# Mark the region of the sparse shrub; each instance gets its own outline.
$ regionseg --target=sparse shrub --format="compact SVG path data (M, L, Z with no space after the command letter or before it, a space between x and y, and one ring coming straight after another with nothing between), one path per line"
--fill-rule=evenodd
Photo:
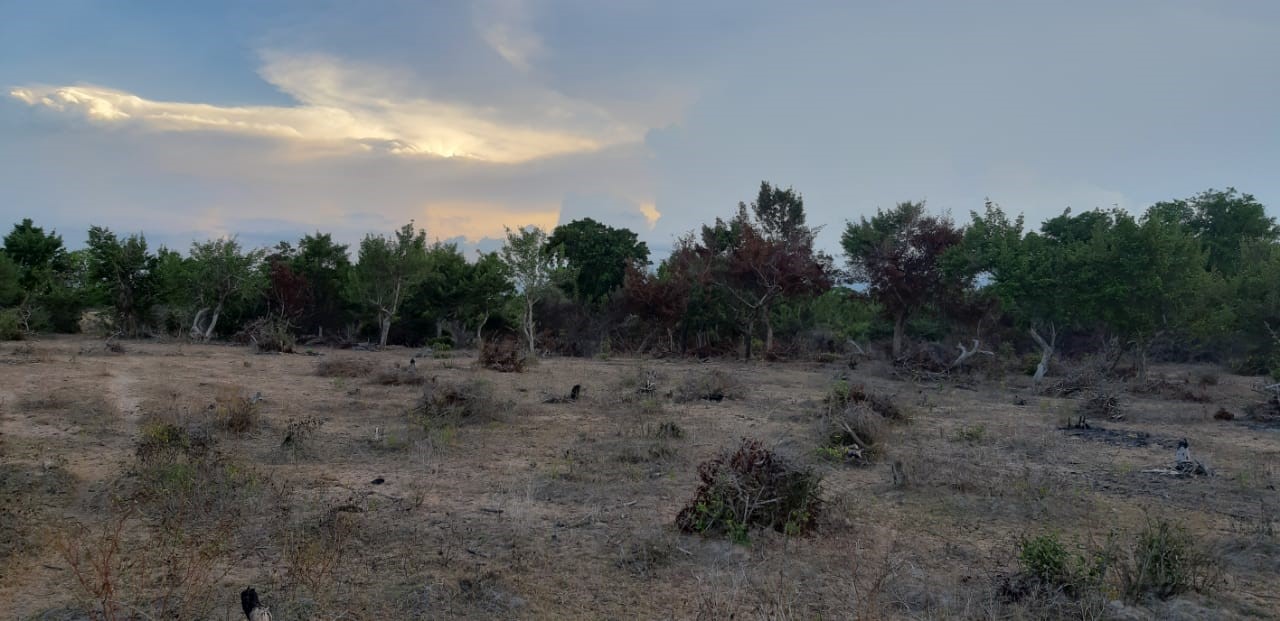
M294 353L296 344L296 337L289 322L282 319L262 318L250 324L243 332L242 339L236 339L246 341L252 345L256 351L266 353Z
M1062 590L1069 595L1078 597L1101 586L1109 564L1108 556L1104 551L1072 552L1063 544L1055 532L1034 537L1022 539L1019 543L1018 559L1025 575L1042 586Z
M682 438L685 434L684 430L678 424L673 421L664 421L659 425L654 433L655 437L662 439L677 439Z
M240 434L246 433L252 430L258 425L259 419L258 405L256 399L248 396L236 389L229 389L224 391L215 398L214 411L214 421L218 427L231 433Z
M736 399L742 395L742 386L738 380L720 369L713 369L704 374L687 376L673 394L674 399L678 402L688 402L698 400L721 401L725 399Z
M821 477L812 470L797 467L763 446L759 440L745 439L736 450L704 462L698 468L700 483L693 499L676 517L676 526L685 532L724 534L736 542L747 543L751 527L768 528L791 535L805 534L815 525L821 509L820 490Z
M315 438L325 421L315 417L308 417L303 419L290 421L286 427L286 432L280 446L281 450L294 459L314 457L316 453Z
M961 425L956 431L952 438L956 442L963 442L973 444L982 444L986 437L986 431L985 426L981 424L975 425Z
M330 358L320 361L317 365L316 374L322 377L333 377L354 378L365 377L373 373L373 366L369 361L357 358L344 357Z
M907 419L905 414L890 398L883 395L869 392L860 384L855 385L839 379L832 385L824 399L828 412L842 411L852 404L864 404L885 419L903 421Z
M1107 418L1115 420L1123 418L1123 412L1118 394L1104 389L1099 389L1087 399L1079 404L1075 411L1076 416L1067 426L1072 428L1089 429L1088 418Z
M1150 522L1138 535L1132 548L1126 551L1117 565L1122 593L1127 600L1136 602L1148 597L1163 599L1192 590L1204 592L1216 587L1221 578L1221 568L1217 560L1198 548L1194 539L1184 527L1163 520Z
M373 378L371 382L382 385L420 385L426 382L426 377L419 371L398 367L386 369L379 371Z
M1200 374L1197 379L1197 384L1202 387L1217 386L1220 381L1220 377L1217 372L1209 371Z
M819 420L819 429L822 439L819 454L828 459L854 465L867 465L876 460L883 452L883 441L887 433L886 419L863 402L850 404L840 411L827 413Z
M480 380L472 380L460 382L434 378L425 384L421 395L411 411L412 415L418 418L426 425L438 422L458 424L472 422L480 422L499 418L501 412L509 406L495 398L492 388L488 383Z
M483 368L503 372L523 372L527 362L526 353L517 340L509 338L497 338L486 341L480 351L479 362Z

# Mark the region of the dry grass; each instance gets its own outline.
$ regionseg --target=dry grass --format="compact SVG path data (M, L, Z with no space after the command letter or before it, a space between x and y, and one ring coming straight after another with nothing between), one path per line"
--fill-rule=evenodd
M1250 379L1224 373L1201 389L1202 366L1156 366L1153 377L1186 378L1213 400L1205 405L1158 393L1124 392L1124 420L1101 419L1105 429L1079 434L1058 429L1082 399L1036 395L1028 377L973 383L897 381L875 364L756 363L548 358L518 375L432 362L422 386L376 382L378 369L392 369L405 352L324 351L325 371L303 356L253 356L245 348L127 342L128 356L77 357L84 340L50 339L34 343L29 364L0 364L0 598L14 618L105 618L98 586L109 582L117 618L236 618L239 590L254 585L277 619L496 618L892 618L1033 619L1104 615L1162 618L1276 617L1280 576L1273 489L1280 481L1271 429L1258 419L1213 420L1219 407L1236 412L1262 400ZM746 528L748 544L678 532L671 524L699 485L698 468L748 433L822 476L821 507L806 536L792 537L772 525ZM1016 599L1002 596L1000 579L1022 571L1018 541L1056 532L1068 552L1110 549L1130 563L1129 582L1110 572L1103 602L1044 589ZM1160 587L1175 582L1141 577L1143 550L1186 550L1219 558L1223 580L1185 580L1203 590ZM827 435L816 418L839 413L878 450L863 468L832 467L812 454ZM1190 438L1195 457L1212 463L1217 476L1179 479L1143 472L1168 465L1182 437ZM237 396L264 394L248 426L225 426L215 404L229 385ZM1139 533L1162 520L1180 524L1192 546L1140 544ZM542 403L577 382L591 389L573 406ZM849 388L839 406L821 398L839 376ZM1120 606L1126 583L1141 595ZM724 387L720 402L701 397Z

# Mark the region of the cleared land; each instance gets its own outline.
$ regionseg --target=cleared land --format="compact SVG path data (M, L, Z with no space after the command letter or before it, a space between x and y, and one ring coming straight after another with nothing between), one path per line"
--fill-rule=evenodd
M1275 618L1280 608L1280 540L1275 533L1280 431L1242 414L1261 399L1254 380L1202 367L1156 367L1168 389L1146 394L1121 392L1122 419L1094 418L1106 430L1062 431L1084 399L1040 396L1025 378L901 382L881 363L754 363L619 359L547 359L518 374L478 369L473 351L407 365L411 350L270 356L228 346L125 342L120 352L91 339L0 344L0 600L5 618L78 619L107 602L121 617L166 609L171 618L240 619L239 590L254 585L277 620L428 618L942 618L1126 616L1130 618ZM1091 601L1010 594L1021 539L1053 532L1070 547L1127 539L1160 518L1181 523L1221 574L1210 588L1130 605ZM736 446L744 436L757 439L822 474L823 511L814 532L801 537L753 529L749 544L677 532L674 518L697 488L699 463ZM869 466L839 464L822 455L824 398L839 381L887 397L907 414L910 422L888 422ZM1143 471L1170 466L1182 437L1215 476L1177 477ZM577 383L584 389L577 402L547 403ZM724 394L719 402L696 398L709 387ZM1221 407L1236 415L1230 422L1213 418Z

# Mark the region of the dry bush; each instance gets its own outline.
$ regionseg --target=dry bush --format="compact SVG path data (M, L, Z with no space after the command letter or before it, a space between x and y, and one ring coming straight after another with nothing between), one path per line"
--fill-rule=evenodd
M756 527L770 529L790 535L806 534L815 526L821 510L820 487L821 477L810 469L801 468L764 447L759 440L744 439L738 448L700 464L698 470L700 484L693 499L678 514L675 525L685 532L725 534L738 543L747 543L749 529Z
M672 396L676 402L688 402L698 400L721 401L725 399L735 399L741 397L743 393L743 387L737 379L720 369L713 369L701 375L688 375L684 381L677 387Z
M1090 360L1068 369L1065 377L1041 385L1039 392L1044 395L1057 396L1067 396L1094 388L1105 381L1107 377L1105 369L1098 361Z
M843 411L851 405L859 404L866 406L886 419L897 421L905 421L909 419L903 410L889 397L881 394L868 392L862 384L853 385L843 380L839 380L832 385L824 399L828 413Z
M369 376L373 371L373 364L366 360L352 357L339 357L335 358L328 358L319 362L316 368L316 374L323 377L357 378Z
M383 369L376 373L372 379L372 383L383 385L423 385L426 381L426 377L418 371L413 369L398 367Z
M213 410L213 422L220 429L236 434L243 434L253 430L259 425L260 417L257 399L247 395L239 388L228 388L221 391L215 398Z
M1178 383L1162 379L1152 379L1144 383L1131 385L1128 390L1135 394L1147 395L1183 401L1199 403L1208 403L1211 399L1205 392L1192 389L1189 382Z
M876 412L865 401L847 404L842 410L827 413L819 419L818 425L821 444L819 449L820 455L830 460L852 465L868 465L883 454L883 442L887 435L888 426L885 417Z
M236 336L235 340L252 345L256 351L264 353L294 353L297 342L291 325L286 319L260 318L249 325Z
M287 458L294 460L315 458L319 452L316 437L325 420L314 417L308 417L300 420L292 420L287 424L285 435L279 447L281 451Z
M1087 419L1092 418L1105 418L1115 420L1123 418L1124 414L1120 400L1119 395L1104 388L1100 388L1087 399L1079 404L1076 409L1076 418L1067 425L1072 428L1089 429Z
M484 368L501 372L523 372L527 361L526 352L517 339L511 338L495 338L484 343L479 355L479 363Z
M456 381L437 378L433 378L424 385L422 394L411 410L411 415L418 419L427 426L441 422L455 424L483 422L501 419L502 413L511 406L496 398L491 385L481 380Z

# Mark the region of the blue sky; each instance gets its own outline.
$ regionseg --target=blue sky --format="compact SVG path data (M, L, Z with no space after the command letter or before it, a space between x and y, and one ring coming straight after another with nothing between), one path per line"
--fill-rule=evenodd
M0 2L0 221L32 217L79 246L90 223L146 233L152 241L184 249L192 239L237 233L248 245L266 245L318 229L352 242L368 231L388 231L412 217L433 236L490 247L506 226L550 225L588 216L637 231L660 254L674 237L731 211L765 179L803 192L812 223L826 225L819 242L834 253L844 222L903 200L920 200L963 220L988 197L1035 222L1064 210L1120 206L1137 211L1156 201L1229 185L1254 194L1277 214L1280 179L1280 4L1272 2L689 2L488 0L475 2L84 2Z

